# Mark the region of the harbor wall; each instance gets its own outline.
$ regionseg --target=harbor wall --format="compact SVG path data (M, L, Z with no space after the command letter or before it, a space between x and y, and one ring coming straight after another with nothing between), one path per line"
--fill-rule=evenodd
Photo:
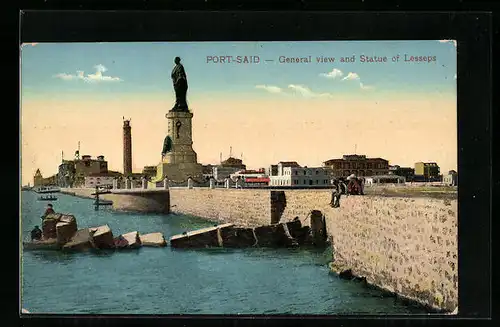
M114 202L112 206L114 210L121 211L152 212L150 213L169 213L170 205L169 190L163 190L154 192L138 189L134 189L133 191L122 193L112 194L102 194L98 196L101 199ZM64 189L61 189L61 193L84 198L94 199L96 197L91 193L95 193L95 189L85 188L68 188Z
M325 215L328 234L333 246L333 257L332 270L339 272L350 270L354 276L364 277L369 284L437 309L452 311L458 306L458 242L457 238L458 200L451 198L436 198L429 196L388 196L374 195L341 197L341 208L331 208L329 205L331 194L329 190L307 190L231 189L187 188L179 187L169 189L170 212L202 217L218 223L231 223L241 226L254 227L280 221L288 221L298 216L305 226L310 224L308 214L313 210L319 210ZM114 201L140 203L140 197L108 194L101 197ZM74 192L80 196L90 196L93 190Z

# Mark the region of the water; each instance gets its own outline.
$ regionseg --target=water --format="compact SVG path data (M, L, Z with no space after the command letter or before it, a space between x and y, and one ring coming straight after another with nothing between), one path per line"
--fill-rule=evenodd
M372 314L390 314L423 313L421 309L404 305L391 297L383 297L380 292L367 288L356 282L342 280L330 273L327 264L331 257L329 251L298 249L215 249L190 250L166 248L144 248L119 252L105 251L98 253L62 253L54 251L27 251L22 254L22 286L21 305L32 313L97 314L349 314L357 313ZM136 230L141 233L162 232L166 238L185 231L214 225L198 218L180 215L162 215L113 212L109 209L94 210L91 199L84 199L58 194L59 199L53 202L56 212L75 214L79 228L108 224L115 235ZM37 193L22 192L22 239L27 240L34 225L41 225L41 219L46 203L37 201Z

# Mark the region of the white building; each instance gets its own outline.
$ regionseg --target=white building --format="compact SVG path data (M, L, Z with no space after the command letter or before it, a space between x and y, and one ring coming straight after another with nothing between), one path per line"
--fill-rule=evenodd
M325 168L321 167L307 168L309 167L283 166L278 163L278 170L277 175L268 176L270 180L269 185L272 186L287 186L298 187L321 186L326 186L330 185L329 170Z
M443 175L443 184L450 186L457 186L458 184L458 176L456 172L453 172L446 175Z
M403 176L393 175L378 175L376 176L364 177L365 186L371 186L375 184L405 184L406 180L407 179Z
M232 181L235 181L242 178L265 178L269 176L266 174L264 169L261 169L257 171L253 170L240 170L234 173L233 173L229 176Z

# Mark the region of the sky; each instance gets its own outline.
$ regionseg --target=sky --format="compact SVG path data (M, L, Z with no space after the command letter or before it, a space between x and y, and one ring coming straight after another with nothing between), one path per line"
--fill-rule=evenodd
M389 164L413 167L417 161L433 161L439 164L442 172L457 168L456 42L447 40L426 40L422 41L333 41L311 42L195 42L73 43L33 43L21 45L21 98L20 119L21 176L23 184L32 183L36 168L46 177L55 174L62 159L72 159L80 141L80 153L93 156L104 155L110 169L123 172L122 133L122 118L131 118L132 134L133 172L141 172L145 165L157 165L161 160L162 143L167 131L166 112L172 108L175 98L170 74L175 56L181 57L188 79L188 103L193 114L193 147L198 155L198 163L218 165L221 152L224 159L228 157L231 147L233 157L242 158L248 169L266 167L279 161L295 161L304 166L321 166L323 161L355 153L389 160ZM362 61L362 57L386 57L386 62ZM310 62L290 62L293 58L311 58Z

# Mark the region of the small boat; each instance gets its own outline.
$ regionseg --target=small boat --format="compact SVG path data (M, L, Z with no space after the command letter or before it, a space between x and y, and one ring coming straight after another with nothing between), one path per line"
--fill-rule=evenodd
M94 201L94 205L112 205L113 203L112 201L108 200L97 200L99 201Z
M39 197L38 198L39 201L56 201L57 199L57 197L51 194L49 195L45 195L45 196L43 195Z
M51 193L60 192L60 188L55 186L41 186L33 189L35 192L40 193Z

